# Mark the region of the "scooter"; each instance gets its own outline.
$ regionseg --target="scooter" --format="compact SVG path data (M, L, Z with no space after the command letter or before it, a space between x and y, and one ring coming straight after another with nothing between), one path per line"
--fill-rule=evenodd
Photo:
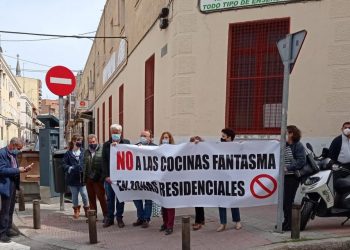
M306 180L302 181L301 192L304 196L302 201L300 229L304 230L309 220L315 218L315 216L322 217L346 217L345 221L341 223L342 227L350 218L350 170L345 166L333 163L328 156L328 149L324 148L320 156L316 156L311 145L307 142L306 146L312 153L316 162L320 168L319 172L306 178Z

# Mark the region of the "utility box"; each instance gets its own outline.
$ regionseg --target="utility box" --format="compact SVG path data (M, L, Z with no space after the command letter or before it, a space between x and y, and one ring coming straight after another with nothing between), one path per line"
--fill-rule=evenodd
M45 128L39 130L39 146L40 168L40 193L43 198L50 198L59 196L59 194L55 192L54 183L53 155L54 151L59 150L59 129L57 128L59 124L59 120L55 117L51 115L41 115L37 118L45 124Z
M54 152L53 157L53 164L54 172L53 170L54 178L54 182L55 192L60 193L65 193L69 192L68 189L65 177L65 174L63 166L63 157L67 150L58 150Z

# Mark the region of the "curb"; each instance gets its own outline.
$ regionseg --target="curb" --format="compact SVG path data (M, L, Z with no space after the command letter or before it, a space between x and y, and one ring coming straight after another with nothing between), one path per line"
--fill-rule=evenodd
M253 249L266 250L291 250L289 249L296 250L326 250L333 249L346 250L350 249L350 237L341 237L339 238L322 239L318 240L304 240L282 243L278 243L256 248Z

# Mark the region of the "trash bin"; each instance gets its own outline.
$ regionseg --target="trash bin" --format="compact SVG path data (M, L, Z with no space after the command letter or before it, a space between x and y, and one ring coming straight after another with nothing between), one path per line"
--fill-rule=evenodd
M53 170L54 184L55 192L60 193L65 193L68 191L66 182L64 170L63 165L63 159L64 155L66 152L66 150L58 150L53 153Z

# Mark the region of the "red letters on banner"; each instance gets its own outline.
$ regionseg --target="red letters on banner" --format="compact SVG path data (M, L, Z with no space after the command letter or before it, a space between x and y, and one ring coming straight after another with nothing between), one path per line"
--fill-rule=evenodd
M117 170L133 170L133 154L129 151L118 151L117 154Z

